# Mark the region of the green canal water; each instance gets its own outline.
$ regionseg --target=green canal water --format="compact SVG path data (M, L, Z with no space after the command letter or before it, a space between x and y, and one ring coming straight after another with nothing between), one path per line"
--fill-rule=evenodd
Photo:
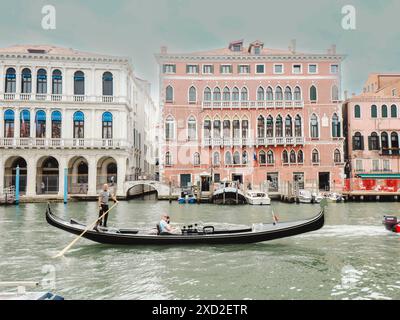
M381 224L382 216L386 214L400 215L400 203L347 203L329 205L326 226L320 231L291 238L251 245L172 247L125 247L101 245L84 240L77 243L64 258L56 259L51 258L72 240L73 236L46 224L44 216L45 204L29 204L16 207L0 207L0 281L32 280L55 285L52 291L69 299L400 299L400 236L386 232ZM175 203L148 201L121 202L111 215L108 224L123 227L153 227L163 211L169 213L174 223L185 224L201 221L224 227L231 227L271 221L271 207L228 207L208 205L179 205ZM90 222L96 218L96 203L71 203L66 206L62 204L53 204L54 211L58 216ZM312 217L318 212L319 206L273 203L273 208L282 221Z

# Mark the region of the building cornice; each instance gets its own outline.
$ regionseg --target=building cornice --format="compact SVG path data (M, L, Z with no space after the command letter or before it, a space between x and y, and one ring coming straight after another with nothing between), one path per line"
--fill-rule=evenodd
M400 97L394 97L386 96L388 97L370 96L358 96L349 98L345 101L344 100L344 104L353 103L361 103L365 102L372 103L400 103Z

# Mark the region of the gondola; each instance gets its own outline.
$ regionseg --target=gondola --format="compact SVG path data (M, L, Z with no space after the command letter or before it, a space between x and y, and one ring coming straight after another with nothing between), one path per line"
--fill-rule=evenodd
M182 229L182 234L176 235L159 235L156 233L143 230L129 229L100 229L100 231L90 230L85 233L83 237L89 240L102 244L125 245L176 245L213 244L217 245L222 244L245 244L262 242L294 236L314 231L321 229L324 225L324 206L321 206L321 210L319 214L311 219L292 222L287 222L272 224L261 224L255 225L251 228L232 230L218 230L211 226L207 226L200 228L191 227ZM46 211L46 219L49 224L55 227L73 234L79 235L86 229L85 225L74 220L66 221L54 215L49 205Z

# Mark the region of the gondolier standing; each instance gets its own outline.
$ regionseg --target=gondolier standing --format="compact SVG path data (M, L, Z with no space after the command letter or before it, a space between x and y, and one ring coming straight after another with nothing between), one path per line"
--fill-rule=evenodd
M118 202L115 196L109 191L109 187L107 183L103 185L103 190L100 192L98 200L99 208L99 217L100 217L106 212L110 209L108 204L110 200L110 199L116 203ZM107 227L108 213L102 218L102 219L98 220L96 225L94 229L96 230L99 225L103 227Z

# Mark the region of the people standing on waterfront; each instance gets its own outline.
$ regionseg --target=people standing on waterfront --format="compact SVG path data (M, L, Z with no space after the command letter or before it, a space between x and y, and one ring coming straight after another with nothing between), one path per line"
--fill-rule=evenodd
M108 202L109 204L110 199L116 203L118 202L115 196L109 191L109 187L108 184L104 184L102 190L99 195L98 201L99 207L99 219L106 211L107 213L103 218L98 220L94 229L97 230L99 225L103 227L107 227L107 224L109 207Z

